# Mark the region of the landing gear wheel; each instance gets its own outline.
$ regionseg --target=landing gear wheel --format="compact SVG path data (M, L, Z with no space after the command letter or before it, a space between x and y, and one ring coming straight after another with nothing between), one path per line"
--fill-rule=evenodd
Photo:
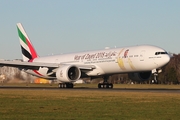
M113 84L111 83L99 83L98 86L98 88L107 88L107 89L111 88L112 89L113 88Z
M74 87L73 83L59 83L58 87L61 88L73 88Z
M59 83L59 88L66 88L66 85L63 83Z
M71 83L66 83L66 88L73 88L73 84Z
M113 88L113 84L111 83L109 83L109 88Z
M99 88L101 88L101 84L99 82L98 87Z

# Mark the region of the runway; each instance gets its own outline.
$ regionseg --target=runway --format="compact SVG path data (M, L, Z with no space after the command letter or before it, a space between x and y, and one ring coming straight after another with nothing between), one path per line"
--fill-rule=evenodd
M24 86L0 86L0 91L1 89L14 90L48 90L46 91L52 90L67 91L97 91L112 92L149 92L153 93L151 92L156 93L180 93L180 89L174 89L158 88L116 88L110 89L100 88L102 89L97 88L83 87L67 88L50 87L40 87Z

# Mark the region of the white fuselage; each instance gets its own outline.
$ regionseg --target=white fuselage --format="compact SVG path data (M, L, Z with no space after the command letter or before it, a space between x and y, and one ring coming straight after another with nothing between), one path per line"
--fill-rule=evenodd
M135 46L119 48L112 49L108 49L93 51L82 52L67 54L56 55L43 57L39 57L34 59L33 62L50 63L66 64L73 65L92 65L96 67L97 68L87 72L88 77L89 76L98 76L108 74L126 73L131 72L137 72L150 71L154 69L160 68L165 65L169 62L170 58L166 51L164 49L154 46L146 45L143 45L139 46ZM39 71L35 72L31 71L27 72L37 76L42 77L48 78L47 71L49 70L46 68L40 68Z

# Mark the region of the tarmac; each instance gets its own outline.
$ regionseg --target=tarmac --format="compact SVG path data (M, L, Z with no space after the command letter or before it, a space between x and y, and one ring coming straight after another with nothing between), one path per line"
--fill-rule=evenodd
M153 93L151 92L156 93L180 93L180 89L168 89L162 88L164 89L160 88L115 88L111 89L101 88L95 88L83 87L67 88L50 87L38 87L22 86L0 86L0 91L1 89L18 90L48 90L46 91L51 90L56 90L63 91L61 90L65 91L63 90L68 91L83 91L81 90L86 91L97 91L112 92L149 92Z

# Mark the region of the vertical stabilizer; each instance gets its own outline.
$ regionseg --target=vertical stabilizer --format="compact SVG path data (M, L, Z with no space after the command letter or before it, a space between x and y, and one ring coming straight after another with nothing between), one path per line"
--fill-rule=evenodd
M21 23L17 23L17 26L19 38L22 52L23 60L24 61L30 61L37 57L38 57L38 56L32 44L25 31Z

